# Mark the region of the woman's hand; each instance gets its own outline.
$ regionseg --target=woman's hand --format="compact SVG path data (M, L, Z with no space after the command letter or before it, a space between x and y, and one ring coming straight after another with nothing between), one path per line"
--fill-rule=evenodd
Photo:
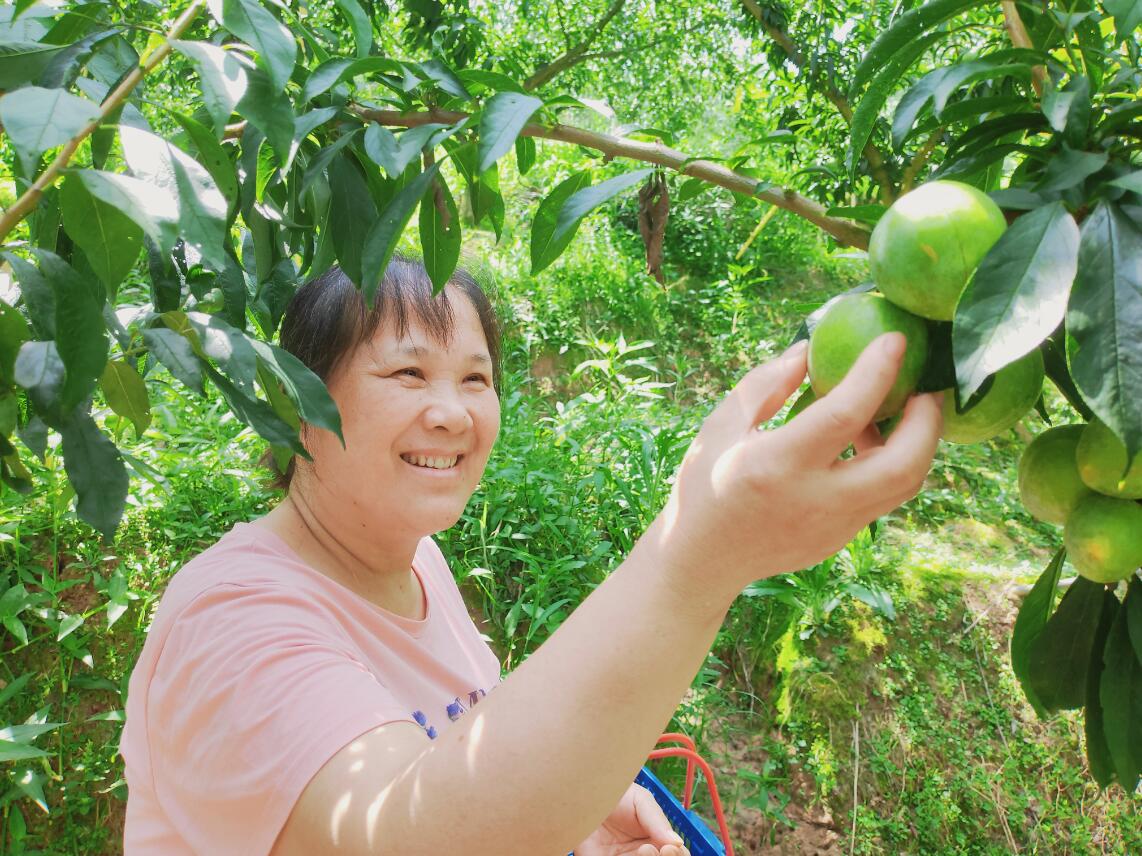
M908 403L901 422L885 442L872 425L873 416L897 375L905 343L901 334L885 334L867 347L842 383L787 424L773 430L759 431L756 426L775 415L805 377L807 349L801 343L781 357L750 371L709 416L685 457L669 502L646 536L663 581L676 587L680 605L722 609L752 580L809 567L842 548L862 527L916 495L929 469L942 426L939 396L915 395ZM854 458L840 458L850 445L859 452Z
M688 856L689 852L683 845L682 840L674 830L649 791L637 784L631 784L618 805L598 829L574 850L574 856Z

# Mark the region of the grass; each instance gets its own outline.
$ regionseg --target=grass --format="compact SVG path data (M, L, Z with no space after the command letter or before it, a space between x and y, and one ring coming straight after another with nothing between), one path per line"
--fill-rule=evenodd
M1015 464L1023 441L1013 437L978 447L944 447L923 494L835 559L789 581L757 587L736 603L672 725L693 735L720 775L740 853L805 851L873 853L1139 852L1142 834L1136 802L1119 791L1098 795L1085 770L1077 720L1066 716L1040 724L1023 701L1008 667L1006 645L1014 603L1005 588L1037 575L1059 532L1024 515L1013 492ZM706 411L748 367L784 348L806 312L861 277L861 268L828 257L818 238L777 217L740 262L703 255L703 237L738 247L754 224L728 211L725 220L687 222L679 240L693 269L673 268L667 291L645 276L620 227L584 229L569 255L534 280L525 275L526 245L509 230L495 256L509 331L502 433L483 480L459 525L438 538L470 602L485 614L492 644L508 668L526 658L621 559L664 502L677 464ZM156 377L151 383L155 421L142 438L110 413L102 419L132 457L132 504L114 545L104 545L74 518L61 462L54 449L33 467L41 490L30 498L0 495L0 727L7 760L0 761L0 855L116 853L126 796L117 749L128 677L160 594L175 569L237 522L264 513L274 500L255 464L262 444L213 397L194 399ZM677 788L682 771L665 761L659 771Z

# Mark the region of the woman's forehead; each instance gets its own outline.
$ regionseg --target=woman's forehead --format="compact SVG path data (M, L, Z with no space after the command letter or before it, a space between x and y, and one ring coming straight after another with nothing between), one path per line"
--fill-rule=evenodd
M398 320L390 313L378 325L371 339L364 343L365 348L377 356L425 357L457 350L478 352L487 357L488 349L483 329L475 310L466 299L452 299L453 310L450 329L437 329L428 325L413 312L407 316L404 331L400 330Z

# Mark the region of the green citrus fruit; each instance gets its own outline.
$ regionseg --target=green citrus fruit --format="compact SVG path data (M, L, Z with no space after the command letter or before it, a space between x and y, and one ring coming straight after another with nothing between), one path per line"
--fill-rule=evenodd
M1127 472L1127 454L1125 446L1111 430L1101 421L1093 420L1086 427L1078 445L1076 456L1080 475L1085 483L1094 490L1109 496L1126 499L1142 499L1142 455L1136 456Z
M1075 451L1085 426L1076 424L1053 427L1039 434L1027 447L1020 458L1018 470L1018 485L1024 506L1037 519L1062 525L1077 503L1093 492L1082 482L1077 468Z
M923 185L899 198L879 220L870 238L869 257L873 279L882 293L896 304L918 315L935 320L952 320L959 297L979 263L1006 228L1006 221L1001 210L987 195L975 188L959 182L937 180Z
M836 300L816 325L811 335L808 358L808 369L813 391L819 396L825 395L839 384L866 346L879 336L889 332L902 332L908 342L897 378L873 420L879 421L894 415L901 410L918 383L926 361L928 348L928 334L926 322L893 304L881 295L863 293L844 296Z
M1097 583L1111 583L1129 578L1142 563L1142 505L1134 501L1114 498L1092 493L1079 502L1068 517L1064 531L1064 542L1072 563L1081 575Z
M943 439L956 443L974 443L986 441L1010 429L1033 407L1041 393L1045 373L1041 352L1035 350L998 371L991 386L975 405L963 413L956 413L954 390L945 391L943 407L944 422Z

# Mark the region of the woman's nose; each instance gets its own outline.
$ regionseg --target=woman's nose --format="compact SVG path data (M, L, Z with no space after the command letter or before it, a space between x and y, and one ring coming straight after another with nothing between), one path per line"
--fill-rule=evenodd
M464 431L472 425L472 418L460 395L460 391L448 384L430 386L428 403L423 413L429 429L443 429L453 432Z

